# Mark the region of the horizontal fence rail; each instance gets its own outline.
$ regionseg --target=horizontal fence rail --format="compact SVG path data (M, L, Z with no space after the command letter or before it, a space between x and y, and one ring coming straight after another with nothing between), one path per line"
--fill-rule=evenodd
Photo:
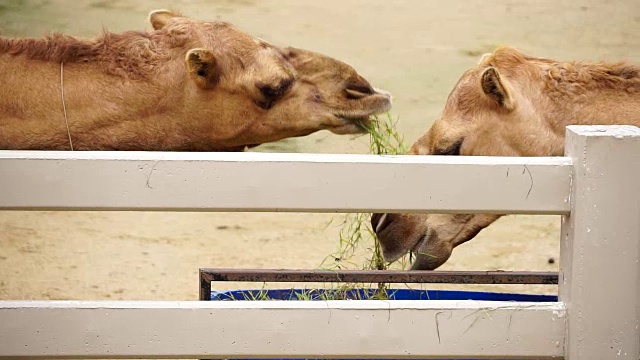
M128 302L124 301L0 302L0 358L17 359L22 357L61 358L105 359L117 354L119 358L383 358L473 358L480 353L485 358L541 358L562 357L563 351L566 311L562 303L537 303L466 301L296 301Z
M397 212L565 214L569 212L569 198L572 164L569 158L398 156L306 154L226 153L87 152L0 151L1 182L0 209L37 210L123 210L216 211L325 212Z

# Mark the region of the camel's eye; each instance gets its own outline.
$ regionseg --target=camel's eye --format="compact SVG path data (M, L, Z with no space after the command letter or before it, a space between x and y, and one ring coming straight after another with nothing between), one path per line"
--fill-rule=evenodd
M268 84L270 85L265 85L259 86L262 96L266 99L273 100L278 98L284 95L290 89L293 84L293 78L287 78L274 85Z
M257 101L258 106L264 109L270 109L275 103L279 99L283 96L289 91L292 86L294 82L294 78L288 78L282 80L275 85L259 85L258 87L262 96L262 98Z
M462 146L464 139L461 139L452 145L444 149L435 149L432 155L443 155L456 156L460 155L461 146Z

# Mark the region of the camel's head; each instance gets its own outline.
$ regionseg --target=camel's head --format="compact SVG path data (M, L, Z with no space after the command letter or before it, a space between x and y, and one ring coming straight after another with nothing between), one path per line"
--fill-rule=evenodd
M489 56L484 56L478 65L464 73L450 94L441 117L434 123L427 133L414 143L409 153L415 155L549 156L561 155L564 142L542 123L540 107L543 103L540 82L536 83L535 68L527 66L525 57L512 49L504 48ZM385 260L395 261L411 250L416 253L416 261L411 268L429 270L437 268L447 261L455 247L471 239L497 219L499 215L403 214L373 214L372 225L381 244Z
M161 33L172 46L185 52L185 70L189 77L187 88L191 108L198 121L210 121L212 136L216 142L227 147L249 146L296 136L304 136L320 130L328 130L336 134L354 134L364 132L361 122L366 124L370 116L391 110L391 97L389 93L375 89L349 65L321 54L294 48L280 48L245 33L227 23L217 21L209 22L193 20L165 10L159 10L150 13L150 21L155 30Z

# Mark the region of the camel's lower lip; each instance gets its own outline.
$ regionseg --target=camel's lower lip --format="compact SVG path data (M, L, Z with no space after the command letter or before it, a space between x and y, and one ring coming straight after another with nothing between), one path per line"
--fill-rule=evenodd
M369 131L371 127L371 121L369 116L363 117L356 117L352 118L340 116L340 120L341 118L344 122L357 125L362 131L364 133Z
M415 254L419 254L419 250L422 244L425 244L427 241L427 234L424 234L418 241L414 247L410 250Z

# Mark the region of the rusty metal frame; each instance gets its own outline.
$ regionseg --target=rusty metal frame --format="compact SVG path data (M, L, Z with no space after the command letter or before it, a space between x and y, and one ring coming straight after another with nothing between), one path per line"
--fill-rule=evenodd
M231 281L246 282L317 282L340 283L433 283L472 284L526 284L557 285L559 277L557 272L468 271L409 271L387 270L287 270L265 269L211 269L203 268L199 270L200 300L206 301L211 300L211 282L217 281L227 282Z

